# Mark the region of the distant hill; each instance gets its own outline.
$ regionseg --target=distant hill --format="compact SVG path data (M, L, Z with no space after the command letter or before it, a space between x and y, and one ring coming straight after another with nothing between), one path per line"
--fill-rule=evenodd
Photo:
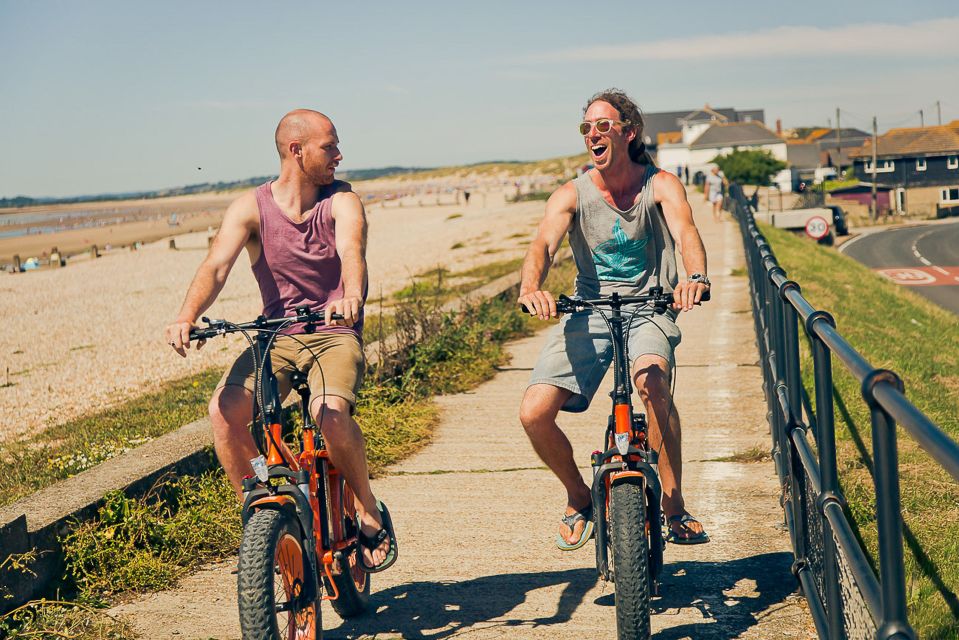
M357 181L370 180L383 177L433 178L442 176L486 174L504 172L514 176L526 173L565 173L570 167L586 160L585 153L581 155L529 162L510 160L500 160L438 168L392 166L379 168L350 170L338 172L337 177L344 180ZM25 207L56 204L64 204L135 199L150 199L185 195L236 190L257 186L277 176L260 176L241 180L210 183L201 183L159 190L100 194L59 198L34 198L23 196L0 198L0 207Z
M276 176L263 176L234 181L210 183L201 183L179 187L150 191L99 194L61 198L33 198L22 196L10 198L0 198L0 207L21 207L56 204L65 204L106 201L137 199L149 199L223 191L252 187L271 179Z

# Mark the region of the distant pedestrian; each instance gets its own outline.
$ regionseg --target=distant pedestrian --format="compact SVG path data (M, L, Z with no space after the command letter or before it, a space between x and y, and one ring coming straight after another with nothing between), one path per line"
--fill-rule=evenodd
M714 166L711 171L706 177L704 185L704 195L706 201L712 203L713 220L717 222L721 221L721 207L723 199L724 188L728 182L720 170L718 166Z
M688 165L683 167L684 177L684 183L687 187L689 184L689 172Z
M464 195L465 205L469 206L470 192L468 191L464 191Z

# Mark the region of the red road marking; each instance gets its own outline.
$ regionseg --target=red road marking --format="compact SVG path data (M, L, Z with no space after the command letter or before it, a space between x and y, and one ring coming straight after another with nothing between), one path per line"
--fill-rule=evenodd
M939 286L950 285L955 286L959 285L959 267L905 267L878 269L876 271L897 284L909 286Z

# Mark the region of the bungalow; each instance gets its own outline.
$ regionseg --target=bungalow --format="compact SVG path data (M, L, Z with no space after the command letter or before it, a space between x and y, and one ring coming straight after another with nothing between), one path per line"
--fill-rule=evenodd
M959 119L948 124L925 127L892 129L876 140L876 166L872 166L873 147L869 140L858 150L850 153L857 175L876 182L877 186L891 189L893 193L893 207L897 213L927 216L938 215L939 209L947 209L959 205Z
M695 119L684 122L683 140L679 142L660 144L657 156L657 164L664 169L672 171L679 166L688 167L690 176L707 173L715 157L737 150L755 149L769 151L776 159L787 161L787 145L784 141L760 122L755 121L741 122L724 122L717 119L711 125Z
M684 124L693 124L698 122L704 115L707 122L714 119L724 122L745 122L752 121L765 122L764 109L739 110L732 108L715 108L705 105L702 109L665 112L652 112L643 114L644 124L644 141L649 151L655 155L662 135L674 143L682 138Z

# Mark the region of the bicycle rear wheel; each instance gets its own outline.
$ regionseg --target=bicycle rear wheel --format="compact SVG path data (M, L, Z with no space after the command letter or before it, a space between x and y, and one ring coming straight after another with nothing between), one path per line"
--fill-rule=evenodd
M650 594L648 544L646 532L646 508L644 487L626 482L613 485L610 498L610 544L612 548L613 572L615 587L615 604L617 620L617 631L619 640L647 639L650 635Z
M293 516L282 510L266 509L255 513L245 526L239 554L238 595L242 640L319 640L322 636L318 588L314 591L315 597L308 601L303 597L306 580L313 580L313 576L304 576L305 543L298 524Z
M335 612L343 618L355 617L365 611L368 604L371 585L371 576L360 568L358 557L360 552L358 543L341 555L339 573L334 573L333 578L339 597L330 602ZM342 530L346 539L357 536L353 493L340 478L340 493L344 507L342 515ZM331 595L335 592L329 580L324 574L324 582L327 593Z

